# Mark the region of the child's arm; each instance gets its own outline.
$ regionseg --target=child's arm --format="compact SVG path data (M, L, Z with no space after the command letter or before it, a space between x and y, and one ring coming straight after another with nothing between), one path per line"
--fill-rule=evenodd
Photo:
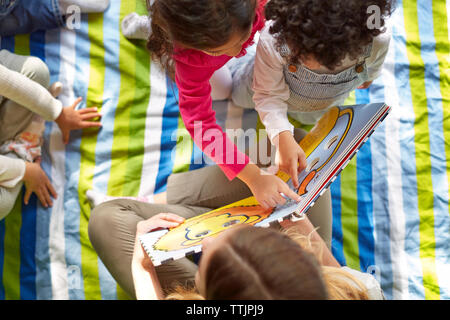
M373 39L372 50L370 57L367 59L366 63L368 70L368 81L371 82L377 78L381 73L383 66L389 47L391 36L391 29L388 25L385 32L379 35Z
M51 121L55 120L62 111L62 103L58 100L52 97L49 91L38 83L30 79L26 76L18 72L11 70L0 64L0 95L15 102L20 105L39 115L46 120ZM3 49L2 54L5 55L9 55Z
M101 123L87 121L100 116L94 108L75 110L76 105L82 100L78 98L71 106L63 107L61 102L53 97L48 90L36 82L30 79L26 76L18 72L11 70L0 64L0 95L15 102L20 105L39 115L47 121L56 121L63 134L64 142L67 143L70 130L81 129L91 127L100 127ZM2 55L8 57L12 54L5 50L2 50Z
M293 126L289 121L287 114L288 107L286 101L289 97L290 93L284 77L283 66L284 61L276 49L273 37L269 34L266 28L262 33L258 44L255 58L253 84L255 107L265 127L272 144L277 147L277 154L276 161L280 169L291 176L294 186L298 188L298 172L302 171L306 166L306 157L304 152L295 140L293 136Z
M293 135L294 127L289 121L287 113L288 109L287 101L290 95L289 87L286 83L283 70L283 59L276 50L273 37L268 32L268 26L262 32L257 46L254 67L253 83L252 88L254 92L253 99L255 103L255 108L259 115L265 127L272 144L276 145L275 137L280 133L284 131L290 131Z
M24 197L24 203L27 204L32 193L35 193L43 206L47 207L53 205L51 197L56 198L57 194L44 171L41 168L39 158L36 162L32 163L19 159L14 159L0 155L0 186L8 188L14 188L20 181L24 182L26 190Z
M216 121L215 112L212 108L211 88L209 80L216 69L212 67L192 65L184 61L176 60L175 80L177 84L179 92L179 106L180 114L187 130L198 147L221 168L230 181L248 164L249 160L248 156L238 150L237 146L230 140Z
M20 159L14 159L1 155L0 156L0 186L8 188L12 188L16 186L22 179L25 173L26 166L25 165L25 161Z

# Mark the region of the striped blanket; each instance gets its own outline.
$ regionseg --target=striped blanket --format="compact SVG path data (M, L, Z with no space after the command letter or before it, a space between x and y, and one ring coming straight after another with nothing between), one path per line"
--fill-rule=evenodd
M18 53L38 56L48 64L52 81L62 81L65 86L60 98L66 106L79 96L84 98L82 107L99 106L103 115L103 128L72 132L69 145L62 144L60 131L55 124L46 123L43 166L59 195L52 208L44 209L34 196L27 207L22 203L23 192L10 215L0 223L0 299L126 299L125 295L105 268L90 244L87 229L91 209L84 193L89 189L115 196L146 196L164 191L170 173L196 169L205 165L200 150L193 145L179 116L177 102L177 88L151 60L142 41L128 41L120 33L120 20L131 11L146 12L143 3L132 0L111 1L111 7L103 14L83 15L80 28L75 30L55 30L1 39L1 47ZM333 205L333 253L343 265L374 274L378 278L388 299L450 299L450 230L449 199L450 169L450 60L449 34L450 0L398 0L397 8L391 20L393 36L382 74L369 89L355 91L348 100L348 104L386 101L394 109L331 186ZM214 103L219 124L229 128L254 128L260 125L254 111L242 110L225 101Z

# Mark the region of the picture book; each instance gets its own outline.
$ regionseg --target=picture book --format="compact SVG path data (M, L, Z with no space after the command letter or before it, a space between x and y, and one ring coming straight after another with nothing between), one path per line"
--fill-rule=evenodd
M331 184L390 111L390 107L381 102L372 104L332 107L328 110L299 144L306 154L307 166L298 176L300 187L294 188L290 178L286 173L280 171L276 174L301 196L299 203L289 199L285 204L268 209L263 209L253 196L189 219L176 228L153 231L141 236L139 240L153 262L155 266L201 251L201 241L207 237L214 237L233 225L240 224L247 224L259 227L267 227L273 223L280 222L285 219L300 219Z

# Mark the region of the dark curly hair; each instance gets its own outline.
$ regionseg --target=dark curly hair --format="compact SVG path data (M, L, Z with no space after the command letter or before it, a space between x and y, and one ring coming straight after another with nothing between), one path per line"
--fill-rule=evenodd
M174 76L174 68L172 56L175 42L187 48L202 50L219 47L227 43L232 35L236 32L244 33L251 28L255 14L257 0L154 0L153 5L147 0L147 7L151 21L152 31L147 43L147 48L152 54L153 59L162 63L173 80Z
M394 6L393 0L372 0L368 1L360 0L270 0L266 6L265 13L267 20L275 21L268 31L275 36L278 50L285 44L289 47L290 53L288 58L290 63L296 63L311 56L321 64L332 70L341 65L344 58L348 55L351 59L355 59L362 54L364 47L372 42L373 38L384 32L385 18L392 13ZM372 5L378 6L380 14L380 28L368 28L368 22L373 12L367 9Z

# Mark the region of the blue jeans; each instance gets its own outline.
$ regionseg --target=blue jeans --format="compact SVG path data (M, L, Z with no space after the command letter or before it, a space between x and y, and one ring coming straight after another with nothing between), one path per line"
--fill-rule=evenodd
M40 30L46 30L61 27L65 25L65 19L60 9L58 0L16 0L13 8L8 14L4 15L0 14L0 36L3 37L29 33Z

